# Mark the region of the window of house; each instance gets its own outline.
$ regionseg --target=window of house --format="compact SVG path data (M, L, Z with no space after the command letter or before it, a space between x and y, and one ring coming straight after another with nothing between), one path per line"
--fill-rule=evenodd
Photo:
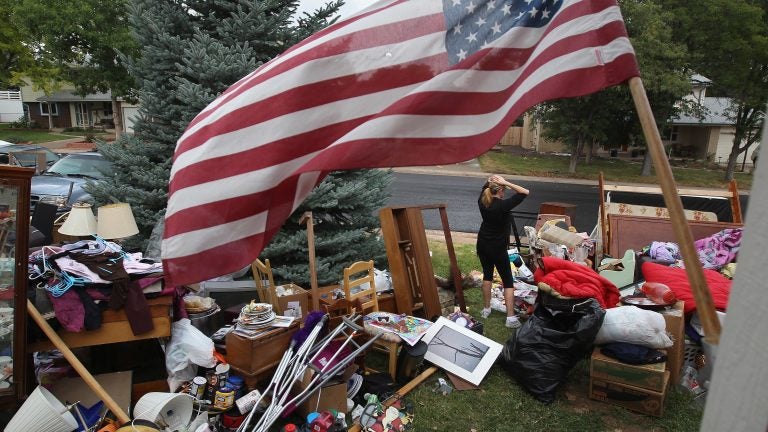
M674 143L678 142L678 135L679 131L678 126L667 126L662 129L662 139L670 143Z
M47 116L49 115L48 111L48 107L50 105L44 102L43 102L41 103L40 104L40 109L41 115ZM59 115L57 105L56 103L51 103L50 106L51 110L51 114L49 114L53 116L57 116Z

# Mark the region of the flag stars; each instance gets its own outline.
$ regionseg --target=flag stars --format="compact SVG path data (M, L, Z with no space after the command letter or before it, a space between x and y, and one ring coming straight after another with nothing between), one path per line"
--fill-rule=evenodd
M484 18L480 17L479 17L477 21L475 23L478 27L482 27L485 23L486 25L486 20Z
M502 12L504 16L512 14L511 13L511 5L509 4L505 4L502 8Z
M455 27L454 25L453 31L453 34L461 34L462 25L461 23L457 23Z
M546 8L543 12L542 10L542 19L549 19L550 17L551 12L547 9Z
M461 4L461 0L452 0L452 6L459 6Z
M526 4L530 6L530 4L534 1L532 0L525 0Z
M524 16L525 13L524 12L520 12L518 16L515 18L519 20L520 19Z
M501 33L501 26L498 21L491 28L493 32L494 35L498 33Z
M487 4L487 11L491 11L491 10L495 9L496 5L495 4L495 0L490 0Z
M534 7L528 12L531 14L531 18L535 18L539 11L539 10Z
M463 50L465 49L460 49L458 53L457 54L459 61L461 61L465 59L467 55L467 51Z
M472 33L472 31L465 39L469 42L476 42L477 40L477 32Z
M466 7L467 11L471 14L472 12L473 14L475 9L477 6L473 3L475 2L471 1L470 2Z

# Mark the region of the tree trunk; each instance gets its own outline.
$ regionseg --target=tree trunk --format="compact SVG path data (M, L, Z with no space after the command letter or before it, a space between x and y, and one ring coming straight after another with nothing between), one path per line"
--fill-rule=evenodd
M50 101L47 101L46 103L47 105L48 111L48 122L49 130L52 130L53 128L52 114L51 109L51 105Z
M728 158L728 162L725 175L725 181L729 181L733 179L738 157L741 152L745 150L739 147L742 141L743 134L737 129L733 139L731 151Z
M582 150L583 144L581 138L574 137L570 139L571 143L571 150L572 148L571 156L569 164L569 170L568 172L572 174L576 172L577 161Z
M592 161L593 153L594 148L595 148L594 142L595 141L591 140L587 143L587 148L585 154L585 164L590 165Z
M117 100L116 96L112 95L111 100L113 116L113 120L115 133L115 138L119 139L123 132L122 115L120 103Z
M640 175L644 177L652 176L651 175L651 170L652 162L649 151L646 151L644 156L643 161L642 167Z

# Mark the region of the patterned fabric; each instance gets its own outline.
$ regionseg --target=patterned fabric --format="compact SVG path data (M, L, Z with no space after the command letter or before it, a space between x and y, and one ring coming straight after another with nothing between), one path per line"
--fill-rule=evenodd
M652 242L648 251L648 255L653 259L665 261L675 261L682 258L679 247L676 243L668 242L657 242Z
M606 215L611 214L639 216L654 217L658 218L669 219L668 209L664 207L659 207L607 202L605 208ZM695 210L683 210L687 220L696 221L718 221L717 216L714 212L706 212Z
M704 268L718 270L735 260L739 250L742 237L742 228L736 228L734 229L725 229L706 238L695 241L694 245L697 251L699 258Z

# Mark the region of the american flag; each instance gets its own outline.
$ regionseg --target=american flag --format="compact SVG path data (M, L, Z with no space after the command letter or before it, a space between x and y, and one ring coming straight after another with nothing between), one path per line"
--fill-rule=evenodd
M177 285L197 282L239 270L254 260L294 210L330 171L364 168L433 165L465 161L483 153L496 144L514 120L528 108L545 100L584 95L640 75L618 6L614 0L385 0L329 27L298 44L234 84L194 118L177 144L171 176L162 252L168 282Z

